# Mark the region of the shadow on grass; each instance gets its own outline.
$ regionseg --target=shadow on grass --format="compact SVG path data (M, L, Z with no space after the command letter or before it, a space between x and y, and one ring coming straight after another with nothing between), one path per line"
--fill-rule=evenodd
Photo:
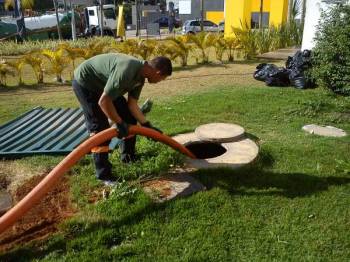
M277 173L264 170L264 167L271 167L274 163L274 158L267 152L261 152L261 153L257 161L251 166L236 170L226 169L227 168L211 170L210 169L197 171L194 176L204 184L208 190L215 187L222 188L235 195L250 195L281 196L289 198L301 197L319 193L320 192L328 190L330 186L339 186L347 184L350 184L350 177L345 177L333 176L321 177L314 175L299 173Z

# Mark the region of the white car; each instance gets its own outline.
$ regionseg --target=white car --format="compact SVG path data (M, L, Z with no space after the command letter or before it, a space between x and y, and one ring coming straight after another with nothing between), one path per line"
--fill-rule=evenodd
M201 31L201 21L199 20L186 20L182 28L182 34L193 34L197 33ZM218 25L208 20L203 20L203 31L206 32L218 32Z

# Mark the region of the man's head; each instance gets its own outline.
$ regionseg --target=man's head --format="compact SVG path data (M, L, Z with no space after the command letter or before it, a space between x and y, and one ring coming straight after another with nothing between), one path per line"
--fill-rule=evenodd
M150 67L148 71L145 75L145 76L148 80L149 83L157 83L163 80L172 74L172 65L171 61L167 57L159 56L149 61L148 64Z

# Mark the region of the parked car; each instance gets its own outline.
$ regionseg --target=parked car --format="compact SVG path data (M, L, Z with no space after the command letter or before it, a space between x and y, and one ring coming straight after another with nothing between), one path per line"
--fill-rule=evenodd
M197 33L201 31L201 21L199 20L186 20L182 28L182 34L193 34ZM203 30L206 32L218 32L218 25L208 20L203 20Z
M159 18L152 23L158 23L160 28L168 27L169 18L167 16L163 16ZM181 27L182 23L180 19L176 18L175 19L174 25L176 29L177 28Z
M218 26L218 30L220 33L224 33L225 23L225 21L220 21L222 22L219 22Z

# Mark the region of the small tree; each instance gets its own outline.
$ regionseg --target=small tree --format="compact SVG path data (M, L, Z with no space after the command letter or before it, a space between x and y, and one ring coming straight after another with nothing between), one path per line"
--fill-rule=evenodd
M238 46L238 42L237 38L230 36L232 37L229 37L225 38L226 49L228 53L228 60L231 62L235 61L234 60L234 52Z
M41 54L45 56L51 63L51 70L55 75L56 73L56 80L61 83L63 81L62 78L62 73L68 63L68 59L64 56L64 51L63 49L59 49L55 51L50 51L52 50L44 49L46 50L42 50Z
M189 43L190 41L190 39L188 35L184 35L186 36L179 36L168 38L170 44L169 48L173 50L176 55L176 57L179 57L181 66L187 66L187 63L190 52L193 48Z
M25 63L29 65L33 68L35 75L37 79L38 84L39 84L43 83L44 73L44 62L43 58L40 54L36 53L31 53L24 56Z
M213 46L215 41L215 36L213 33L209 33L201 32L200 33L193 35L189 35L190 39L199 50L200 48L202 61L204 63L208 63L209 61L209 52L208 54L209 48Z
M313 67L311 71L311 74L318 84L329 89L334 92L339 94L350 95L350 15L350 5L337 5L328 12L321 15L320 24L315 38L316 44L313 53Z
M10 70L10 69L5 60L0 60L0 86L5 86L7 85L6 81L7 75L11 75L14 76L14 72Z
M19 79L18 84L18 85L22 85L24 84L23 79L23 68L26 63L25 59L23 58L19 58L13 61L6 61L7 65L14 69L17 73Z

